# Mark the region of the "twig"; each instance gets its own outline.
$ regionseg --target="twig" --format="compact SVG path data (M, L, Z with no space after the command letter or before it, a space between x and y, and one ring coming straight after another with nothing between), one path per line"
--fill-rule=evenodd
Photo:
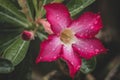
M106 80L111 80L111 79L117 71L119 66L120 66L120 56L118 56L109 64L108 69L109 67L109 72L105 79Z

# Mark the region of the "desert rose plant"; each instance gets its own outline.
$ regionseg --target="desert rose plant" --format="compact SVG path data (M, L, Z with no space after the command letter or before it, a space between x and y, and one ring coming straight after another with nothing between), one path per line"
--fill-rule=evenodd
M107 49L103 46L102 42L97 38L95 36L103 27L102 21L100 13L95 13L90 11L82 12L82 11L88 6L95 1L93 0L16 0L0 0L0 17L1 17L0 22L5 26L4 22L11 25L8 27L1 28L0 31L3 35L0 34L0 50L1 60L5 59L4 63L5 63L11 67L12 69L6 70L5 65L3 65L4 71L0 71L0 73L8 73L14 70L12 68L18 65L24 58L25 57L30 45L30 42L35 41L37 37L38 38L40 39L40 50L38 55L36 59L36 63L45 62L50 62L55 61L59 59L65 61L68 66L69 70L70 77L73 79L77 73L77 72L82 71L83 73L87 73L91 72L94 68L96 63L95 58L98 54L106 53ZM3 34L7 32L7 35ZM93 66L90 69L89 66ZM90 63L94 63L95 64L90 64Z

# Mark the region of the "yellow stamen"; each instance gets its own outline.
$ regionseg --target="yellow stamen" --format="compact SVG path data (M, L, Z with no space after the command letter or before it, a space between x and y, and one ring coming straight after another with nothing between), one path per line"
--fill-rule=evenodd
M74 37L73 32L69 29L65 29L65 30L61 32L60 37L61 41L66 44L68 44L72 42Z

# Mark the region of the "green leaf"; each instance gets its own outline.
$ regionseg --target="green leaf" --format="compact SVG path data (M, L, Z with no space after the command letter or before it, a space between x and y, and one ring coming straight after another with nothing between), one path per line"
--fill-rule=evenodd
M60 2L63 2L65 0L55 0L52 2L58 2L56 3Z
M21 33L22 29L20 28L16 28L11 26L11 24L8 28L7 25L0 24L2 25L4 25L0 27L0 55L4 49L8 46L16 39L17 39L16 35L17 36Z
M8 46L12 44L13 42L17 37L14 38L9 40L4 43L3 42L1 46L0 44L0 56L6 48Z
M14 24L18 24L17 23L23 27L28 28L28 24L27 24L24 22L18 19L13 16L11 16L5 13L1 12L0 13L0 17L2 17L7 21L10 22L14 22ZM4 17L5 17L6 18L4 18Z
M29 41L26 41L22 40L20 36L19 37L19 38L10 45L4 52L2 56L4 58L10 60L13 64L15 66L21 62L24 58L27 52L29 45Z
M17 28L16 30L14 27L14 29L10 27L8 28L4 26L5 27L0 27L0 46L3 46L1 45L12 39L19 35L21 31L21 29ZM3 35L4 35L4 36L3 37Z
M53 1L54 0L40 0L39 3L36 4L38 5L34 4L38 7L36 13L36 18L40 17L39 16L43 17L45 15L45 11L43 6L46 4L47 4ZM35 3L36 3L36 2L35 1Z
M82 65L80 69L80 71L86 74L93 71L95 69L96 63L96 58L95 57L89 60L82 59Z
M74 16L80 12L85 8L94 2L96 0L71 0L67 5L68 8L70 12L71 16Z
M42 7L46 4L49 3L48 0L43 0L42 3L42 5L40 9L41 15L44 16L45 12L44 8ZM49 1L50 1L51 0L49 0Z
M14 66L13 65L10 61L6 59L0 58L0 73L9 73L13 71L14 70Z
M32 0L25 0L27 1L27 5L29 12L30 17L33 21L34 19L34 11L35 13L34 6ZM36 1L38 0L33 0Z
M32 0L35 11L36 13L38 9L38 4L37 6L38 1L36 0Z
M38 32L37 33L38 38L42 41L45 39L47 39L47 36L42 33Z
M22 15L24 14L20 13L20 9L19 11L16 6L9 0L0 0L0 6L7 10L13 14L19 18L17 19L21 19L23 21L27 22L27 21ZM2 12L1 10L0 12Z

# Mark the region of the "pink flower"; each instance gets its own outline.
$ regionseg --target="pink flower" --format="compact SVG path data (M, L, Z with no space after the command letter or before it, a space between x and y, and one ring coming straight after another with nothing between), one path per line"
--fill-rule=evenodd
M95 36L99 31L102 27L102 25L101 18L99 14L95 14L91 12L87 12L82 15L82 16L75 20L72 20L70 17L69 11L68 10L63 4L57 3L53 3L45 6L46 11L47 15L47 19L50 24L51 24L51 28L53 32L53 34L48 37L48 39L43 42L42 41L40 53L37 58L36 60L37 64L39 62L45 62L45 61L49 62L54 61L60 58L64 60L65 60L68 65L70 73L70 76L73 78L76 73L80 68L81 64L81 58L89 59L101 53L106 52L106 50L99 40L96 38L95 37Z

